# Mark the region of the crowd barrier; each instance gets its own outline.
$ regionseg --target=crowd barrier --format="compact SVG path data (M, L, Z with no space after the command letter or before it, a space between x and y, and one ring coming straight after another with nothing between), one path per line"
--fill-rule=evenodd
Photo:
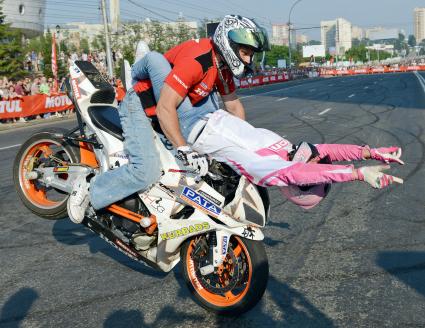
M410 65L412 66L389 67L376 67L352 69L328 69L324 68L320 69L320 76L336 76L349 75L366 74L370 74L391 73L398 72L421 71L425 71L425 65Z
M4 119L34 116L54 112L58 112L73 109L72 103L66 94L62 94L58 94L46 95L42 94L27 96L0 101L0 119Z
M0 120L7 119L33 116L73 109L73 104L67 96L68 95L60 93L52 95L37 94L39 95L26 96L0 101ZM286 81L289 80L286 72L278 74L259 76L241 79L238 84L239 88L246 88L269 84ZM125 91L121 88L117 88L117 100L121 101L125 94Z
M250 87L263 85L275 83L280 82L289 81L288 76L286 72L283 72L283 73L271 75L263 76L259 76L247 78L243 78L239 80L238 86L241 88L250 88Z

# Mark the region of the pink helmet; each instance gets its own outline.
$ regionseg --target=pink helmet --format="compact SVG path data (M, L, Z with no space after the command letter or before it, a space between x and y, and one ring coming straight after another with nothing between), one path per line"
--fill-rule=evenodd
M306 186L288 185L290 186L280 187L281 192L288 200L305 209L311 209L327 196L331 188L331 184L324 183L322 184L318 184ZM292 155L292 161L307 162L314 158L317 158L319 154L315 146L306 142L301 142L294 151ZM328 156L317 162L319 163L328 164L332 164Z

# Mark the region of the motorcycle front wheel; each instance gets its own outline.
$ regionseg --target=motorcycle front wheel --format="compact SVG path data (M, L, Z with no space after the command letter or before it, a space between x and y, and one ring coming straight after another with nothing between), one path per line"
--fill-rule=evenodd
M249 310L257 304L261 299L267 286L269 271L268 261L264 246L261 242L244 239L236 236L232 236L229 243L228 252L221 266L215 269L213 273L206 275L201 274L200 269L207 255L207 248L201 246L205 244L205 236L198 236L185 242L181 250L181 258L183 265L184 279L192 295L196 302L206 309L221 315L236 316Z
M28 179L27 174L35 169L39 167L49 167L66 166L71 163L79 163L79 148L57 137L58 134L65 134L67 130L58 128L42 132L35 133L21 146L15 158L13 166L13 177L15 188L19 196L25 207L38 216L47 219L55 220L67 217L67 206L66 202L69 195L61 191L46 186L36 179ZM68 175L64 173L59 176L63 180L68 180Z

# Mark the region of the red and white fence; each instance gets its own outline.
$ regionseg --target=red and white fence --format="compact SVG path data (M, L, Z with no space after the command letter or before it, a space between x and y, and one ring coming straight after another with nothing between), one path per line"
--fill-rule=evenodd
M425 71L425 65L414 65L410 66L390 67L374 67L364 68L342 69L338 69L320 68L320 76L338 76L347 75L370 74L374 74L391 73L398 72L421 71Z
M289 80L287 72L282 72L282 73L270 75L257 76L253 77L245 78L240 79L238 85L241 88L248 88L263 85L287 81Z

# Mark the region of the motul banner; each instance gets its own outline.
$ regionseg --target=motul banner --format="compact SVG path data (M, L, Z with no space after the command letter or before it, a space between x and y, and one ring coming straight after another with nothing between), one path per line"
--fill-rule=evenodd
M48 96L49 95L39 94L41 95L23 96L23 97L0 101L0 119L24 117L33 116L53 112L68 110L73 108L72 103L66 94L60 94Z

